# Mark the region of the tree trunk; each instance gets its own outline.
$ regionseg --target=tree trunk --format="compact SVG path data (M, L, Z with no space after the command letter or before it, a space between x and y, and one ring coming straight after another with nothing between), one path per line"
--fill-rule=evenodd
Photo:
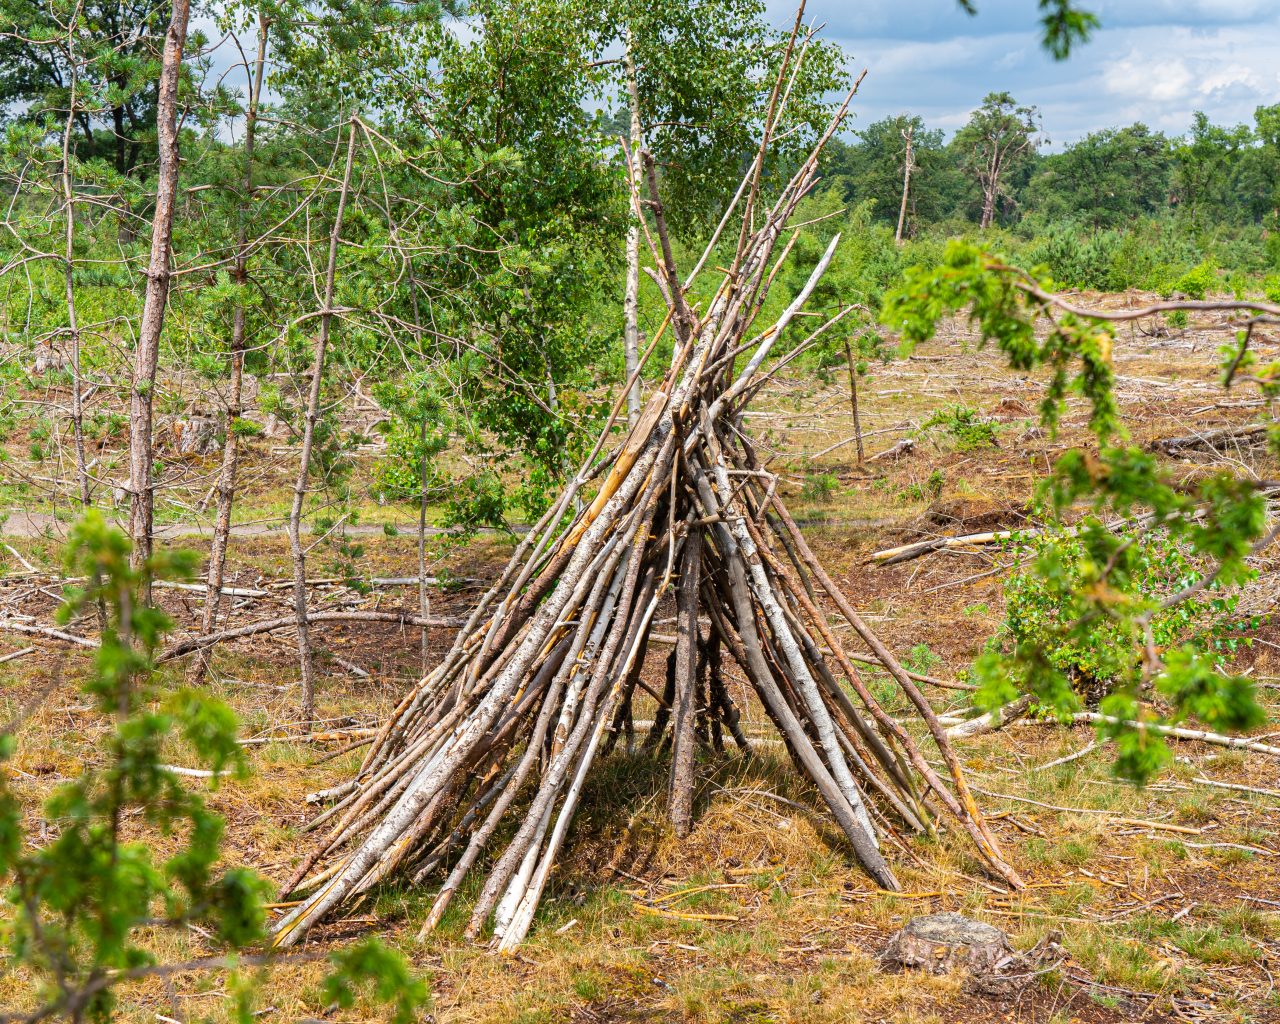
M990 227L994 219L995 207L1000 188L1000 181L1005 155L1001 152L999 141L992 138L992 149L985 172L980 179L983 189L983 206L980 227L983 231Z
M984 185L984 191L983 204L980 225L980 230L985 230L989 228L993 220L996 194L996 187L994 182Z
M229 539L238 465L238 426L243 410L243 374L246 331L246 313L243 301L237 301L233 316L230 356L229 394L225 418L224 452L217 485L217 513L211 546L201 632L207 634L213 631L220 602ZM233 267L233 278L241 295L247 284L247 225L253 190L253 162L257 117L264 74L269 24L265 15L259 14L258 49L251 77L249 103L246 112L242 193L237 212L237 251ZM211 650L202 650L192 662L189 681L197 686L204 679Z
M294 564L294 601L300 661L302 697L302 718L309 725L314 716L314 670L307 614L306 569L306 555L301 536L301 521L308 484L309 468L320 411L323 372L331 328L338 245L349 191L355 152L355 118L350 122L345 168L337 209L330 237L323 304L313 358L298 477L295 486L289 521L289 534Z
M420 490L417 545L418 567L419 612L424 619L428 617L430 612L426 558L426 523L428 499L429 463L426 446L427 434L427 422L424 414L420 429L420 442L422 446L420 465ZM429 628L423 625L421 637L421 670L426 675L429 653Z
M75 297L73 268L75 225L75 202L72 176L70 147L72 135L75 129L78 76L78 64L75 58L74 43L77 26L74 14L68 29L68 56L71 67L67 119L64 131L62 151L62 183L65 213L64 277L68 319L68 332L71 348L72 394L72 424L75 461L81 505L86 508L91 504L90 484L87 467L83 427L83 394L80 368L81 342Z
M908 206L909 188L910 180L913 164L913 128L909 126L904 133L906 144L902 196L898 221L895 236L895 242L901 245Z
M846 338L845 345L850 385L850 391L851 407L855 431L858 465L861 466L865 458L860 420L856 374L856 368L850 344Z
M131 561L136 568L151 555L154 498L153 481L153 400L159 350L171 277L172 229L179 168L178 139L178 87L190 12L190 0L174 0L164 45L157 103L158 176L145 297L134 360L130 407L130 506L129 531L133 546ZM141 600L150 601L150 584L145 582Z
M635 66L632 51L631 31L627 31L626 70L629 96L631 165L628 184L631 197L631 211L626 240L626 279L624 299L624 362L626 380L636 377L629 387L627 397L628 425L633 428L640 415L641 405L640 383L636 374L639 364L638 292L639 284L640 234L638 197L639 189L639 164L642 135Z

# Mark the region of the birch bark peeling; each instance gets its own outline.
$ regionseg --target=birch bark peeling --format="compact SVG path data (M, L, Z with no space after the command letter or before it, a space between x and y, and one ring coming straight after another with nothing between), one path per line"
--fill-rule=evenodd
M694 527L686 538L681 564L679 585L676 592L678 629L675 659L672 730L672 759L668 799L669 815L677 836L684 839L692 829L695 740L694 724L696 709L696 671L699 633L698 620L698 596L702 549L701 529Z
M629 427L634 428L639 419L641 411L641 390L638 376L639 358L638 298L640 266L640 219L638 168L635 164L642 146L642 128L631 31L629 27L626 34L626 53L625 57L630 119L630 151L633 155L632 165L628 168L628 185L631 197L631 213L626 238L626 277L624 299L624 362L626 378L629 383L627 390L627 419Z

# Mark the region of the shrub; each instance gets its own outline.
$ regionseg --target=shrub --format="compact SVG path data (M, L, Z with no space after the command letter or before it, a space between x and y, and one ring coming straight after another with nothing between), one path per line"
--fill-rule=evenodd
M1206 260L1200 263L1173 282L1168 290L1168 294L1179 293L1195 300L1203 300L1218 284L1218 272L1212 262Z
M922 426L923 431L939 426L953 440L956 451L970 452L997 445L996 424L983 418L977 410L963 405L956 405L935 412Z
M838 477L828 473L809 474L806 479L801 491L801 498L818 503L823 503L830 500L839 485Z
M1005 584L1006 620L999 642L1010 644L1034 643L1044 648L1051 664L1065 674L1079 693L1108 692L1117 685L1137 686L1140 681L1141 655L1146 639L1128 632L1128 624L1118 619L1095 619L1087 629L1062 636L1062 628L1073 624L1078 616L1068 595L1097 576L1100 569L1080 538L1049 535L1016 544L1013 549L1021 559L1034 559L1032 570L1013 574ZM1202 599L1193 598L1157 613L1151 619L1151 641L1160 650L1186 642L1220 660L1234 648L1232 629L1239 594L1210 586ZM1160 533L1146 538L1134 538L1111 571L1122 574L1126 587L1155 603L1197 581L1200 569L1181 546Z
M1023 692L1032 692L1045 709L1065 716L1086 701L1097 703L1100 711L1122 720L1143 716L1138 697L1163 699L1178 718L1194 715L1210 728L1247 728L1260 717L1249 682L1225 677L1226 663L1241 643L1250 644L1238 631L1248 624L1234 618L1239 595L1212 583L1188 597L1186 592L1200 579L1202 568L1188 553L1188 547L1161 532L1117 536L1096 523L1078 536L1056 532L1012 543L1012 551L1031 568L1011 575L1005 585L1006 619L975 665L979 707L999 706ZM1105 730L1119 742L1116 773L1142 781L1166 765L1172 756L1159 736L1109 725ZM1148 652L1155 652L1162 666L1154 678L1147 678ZM1016 655L1016 679L1008 673L1009 655Z

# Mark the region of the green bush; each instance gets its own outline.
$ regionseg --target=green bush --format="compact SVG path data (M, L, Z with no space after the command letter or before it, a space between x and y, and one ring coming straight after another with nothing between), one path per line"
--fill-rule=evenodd
M1076 621L1069 594L1082 585L1111 586L1096 580L1100 569L1079 537L1046 535L1013 545L1019 560L1035 560L1032 570L1014 573L1005 584L1006 622L997 642L1015 645L1030 642L1044 647L1050 662L1081 688L1108 691L1116 685L1137 686L1145 638L1133 635L1119 618L1095 618L1087 630L1064 637L1060 631ZM1234 652L1237 641L1232 634L1239 595L1210 585L1201 598L1192 598L1152 615L1150 640L1159 651L1184 642L1220 660ZM1200 568L1181 546L1160 533L1134 539L1117 560L1111 572L1124 587L1154 604L1199 580Z
M935 412L921 427L923 432L938 426L953 440L956 451L968 453L997 445L996 424L983 418L978 411L970 407L958 404Z
M839 484L838 478L832 474L826 473L808 475L802 487L801 496L805 500L817 503L824 503L830 500L834 494Z
M1074 288L1104 291L1114 289L1113 271L1122 242L1122 235L1116 232L1084 233L1075 224L1054 225L1048 235L1034 240L1023 255L1024 262L1046 267L1053 279Z
M1202 300L1219 285L1217 267L1206 259L1174 281L1165 294L1179 293L1195 300Z

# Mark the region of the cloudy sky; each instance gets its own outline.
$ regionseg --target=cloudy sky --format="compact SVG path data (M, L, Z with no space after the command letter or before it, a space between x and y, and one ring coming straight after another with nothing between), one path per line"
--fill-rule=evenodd
M1020 102L1038 105L1054 150L1095 129L1141 121L1172 134L1184 133L1195 110L1204 109L1216 123L1250 122L1255 106L1280 102L1280 0L1079 0L1098 15L1103 25L1090 42L1064 63L1055 62L1039 48L1036 0L977 0L978 16L963 15L954 0L809 0L806 15L826 24L824 35L840 43L855 69L869 69L855 106L858 125L904 111L921 114L929 126L954 131L989 91L1010 91ZM795 8L786 0L770 0L770 11L781 24Z

